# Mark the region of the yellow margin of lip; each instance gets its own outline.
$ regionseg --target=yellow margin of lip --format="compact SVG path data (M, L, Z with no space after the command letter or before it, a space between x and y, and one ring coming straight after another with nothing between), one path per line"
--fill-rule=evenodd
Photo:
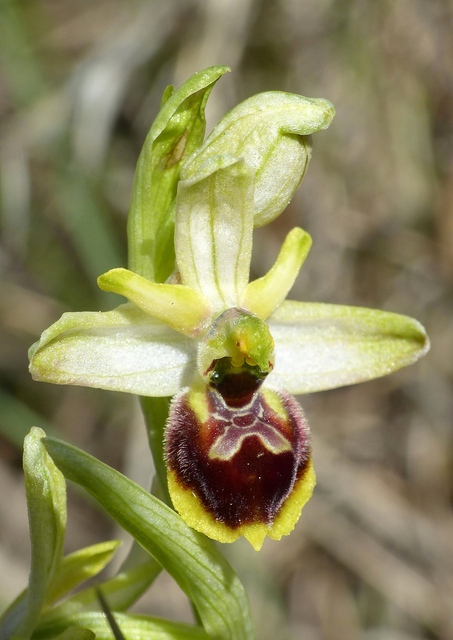
M261 523L246 524L233 529L216 520L203 506L192 490L182 487L173 471L168 470L168 485L170 494L174 507L189 526L213 539L223 543L231 543L243 535L256 551L260 551L266 536L279 541L283 535L287 535L293 530L300 517L302 509L312 495L316 480L315 474L311 460L310 460L302 476L297 480L290 494L284 503L278 515L271 526Z

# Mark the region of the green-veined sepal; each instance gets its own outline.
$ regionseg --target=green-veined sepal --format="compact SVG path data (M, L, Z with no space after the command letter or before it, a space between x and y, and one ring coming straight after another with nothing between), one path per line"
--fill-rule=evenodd
M324 390L361 382L383 376L415 362L429 350L429 340L423 327L418 321L403 315L371 309L338 305L285 301L267 321L275 342L275 367L267 382L275 388L283 388L291 393L298 394Z
M328 127L335 113L333 105L328 100L307 98L298 95L281 92L266 92L251 97L235 107L217 125L201 147L188 159L181 172L181 178L185 179L195 174L208 159L221 154L228 154L237 158L243 158L255 177L254 208L255 214L254 225L259 226L267 224L279 215L287 206L305 174L311 154L310 134Z
M196 174L179 183L176 208L175 243L177 263L182 283L201 293L211 302L213 309L219 313L228 308L236 306L248 283L252 246L253 222L253 176L243 160L224 155L211 158L201 166Z
M34 379L57 384L72 384L152 396L167 396L175 394L190 381L196 361L196 343L145 313L132 304L124 304L109 312L67 313L42 334L41 339L30 348L30 371Z

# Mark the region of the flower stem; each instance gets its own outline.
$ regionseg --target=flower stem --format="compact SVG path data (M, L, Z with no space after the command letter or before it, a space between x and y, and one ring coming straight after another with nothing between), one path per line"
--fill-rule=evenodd
M163 441L166 422L168 416L170 401L170 397L154 397L156 398L141 396L140 402L145 421L150 449L152 454L156 472L156 477L153 482L153 490L151 492L171 507L172 505L168 490L167 482L166 467L164 461L164 445Z

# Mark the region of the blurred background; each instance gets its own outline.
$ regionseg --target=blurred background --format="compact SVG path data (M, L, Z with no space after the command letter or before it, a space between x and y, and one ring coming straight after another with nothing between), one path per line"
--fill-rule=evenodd
M228 64L234 71L220 80L208 104L208 129L238 101L260 91L275 89L331 99L338 111L331 128L314 136L314 156L304 183L286 212L271 225L257 231L253 275L260 275L272 264L287 230L299 224L311 233L315 244L290 297L298 299L375 307L415 316L427 327L433 349L421 363L381 380L300 398L312 428L318 486L293 534L279 543L267 541L258 555L242 540L224 549L249 589L260 640L437 640L453 638L453 382L453 4L451 0L110 0L0 0L0 369L0 608L26 585L29 566L28 528L21 464L22 439L33 424L77 445L148 486L151 466L137 400L124 394L31 382L27 369L27 348L65 310L106 310L118 302L96 288L96 276L110 268L126 265L126 220L136 159L167 84L178 85L194 72L213 64ZM85 495L70 489L67 551L121 534ZM191 619L185 599L171 580L162 575L137 610L182 619Z

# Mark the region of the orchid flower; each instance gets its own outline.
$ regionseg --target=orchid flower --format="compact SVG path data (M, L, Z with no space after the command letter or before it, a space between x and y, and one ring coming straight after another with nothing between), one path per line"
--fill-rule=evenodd
M221 542L231 542L244 535L255 549L260 549L266 536L278 540L293 529L315 485L308 426L302 410L292 396L352 384L385 375L417 360L430 348L423 326L408 317L376 310L285 300L311 247L311 237L298 227L288 233L273 267L262 277L249 283L254 226L267 223L281 213L299 184L309 160L309 134L327 126L334 115L331 104L275 92L256 96L233 110L203 143L179 164L173 236L176 269L164 283L147 278L143 253L146 237L140 236L131 269L115 268L98 278L101 289L123 295L129 302L105 313L65 313L29 351L33 378L59 384L76 384L154 397L173 396L165 434L165 454L170 495L176 510L191 527ZM275 109L287 119L271 128L269 112L275 123ZM130 234L138 233L139 225L130 224ZM154 229L153 253L159 250ZM300 121L292 122L295 108Z

